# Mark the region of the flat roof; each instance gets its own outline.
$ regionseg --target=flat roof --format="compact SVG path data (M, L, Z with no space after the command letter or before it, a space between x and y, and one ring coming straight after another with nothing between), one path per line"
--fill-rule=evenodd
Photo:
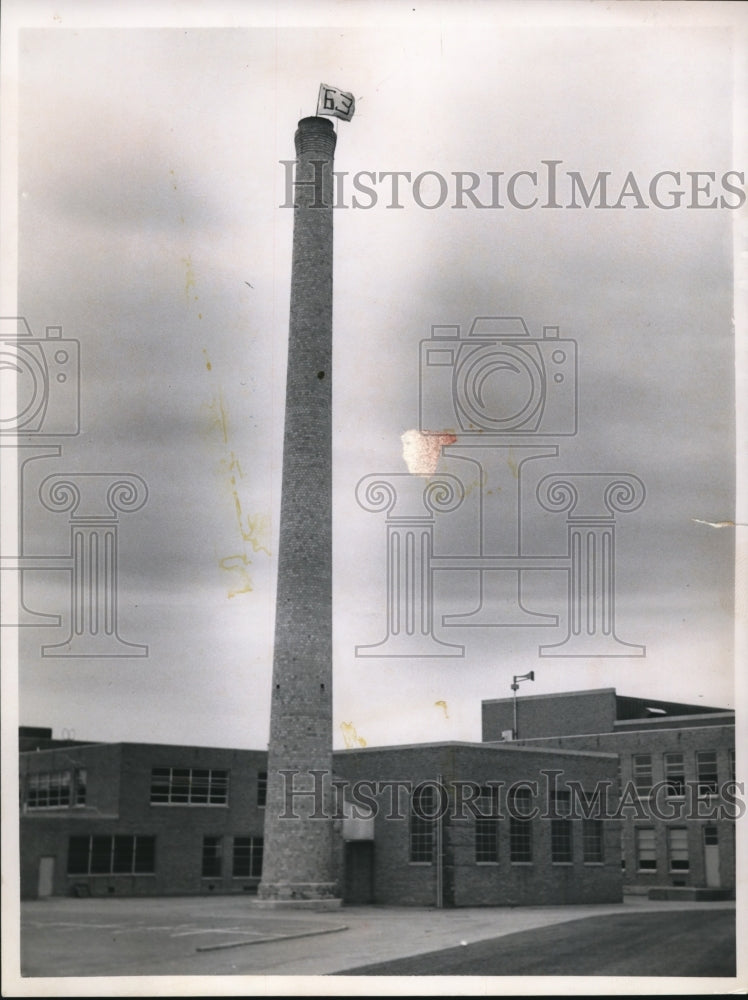
M334 754L343 754L398 751L447 748L488 750L495 753L504 750L514 753L520 752L527 753L552 753L567 756L577 756L611 758L617 757L617 753L583 750L571 750L556 748L550 750L525 745L522 741L489 741L481 742L459 741L440 741L436 742L359 747L352 747L334 751Z
M532 700L553 698L576 697L591 695L608 694L616 695L616 689L612 687L607 688L589 689L567 692L550 692L543 694L538 694L518 695L518 699L527 700ZM492 699L482 699L481 704L487 704L513 702L514 698L513 695L508 697Z

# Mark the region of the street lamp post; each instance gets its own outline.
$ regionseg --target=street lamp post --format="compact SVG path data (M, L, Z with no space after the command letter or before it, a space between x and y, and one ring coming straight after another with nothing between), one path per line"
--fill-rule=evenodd
M534 670L524 675L514 675L511 689L513 692L513 740L518 740L518 715L517 692L519 687L519 683L525 680L534 681Z

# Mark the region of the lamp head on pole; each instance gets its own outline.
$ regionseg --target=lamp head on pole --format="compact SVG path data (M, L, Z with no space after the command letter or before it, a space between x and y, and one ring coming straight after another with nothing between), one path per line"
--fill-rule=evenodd
M513 675L513 682L510 688L514 691L518 690L519 682L526 680L535 681L534 670L522 675Z
M512 737L514 740L518 739L518 714L517 693L520 682L527 680L534 681L534 670L522 675L514 675L511 689L513 692L513 724Z

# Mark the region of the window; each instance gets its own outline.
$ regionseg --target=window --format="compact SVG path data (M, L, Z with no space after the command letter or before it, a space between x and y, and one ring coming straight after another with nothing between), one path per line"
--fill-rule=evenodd
M482 787L476 802L478 813L475 818L475 863L498 863L498 789L494 787Z
M582 823L583 859L585 863L603 863L603 821L598 819L585 819Z
M532 808L532 802L531 793L529 788L510 789L509 798L509 821L510 861L514 863L528 863L532 861L532 820L527 816Z
M221 877L222 873L222 837L218 836L204 836L202 848L202 862L201 873L202 877L210 877L212 878Z
M561 818L551 819L551 862L556 863L569 863L573 861L572 835L572 820L563 814L568 813L570 805L570 793L566 791L552 793L552 803L553 811Z
M28 809L55 808L71 806L71 774L70 771L28 774L27 799L26 804Z
M132 836L116 835L114 836L74 836L69 838L67 873L71 875L110 875L155 874L155 836Z
M637 863L639 871L656 870L657 866L656 856L655 833L654 829L650 828L636 828L636 835Z
M688 871L689 867L688 836L688 831L684 828L669 827L668 830L668 840L671 871Z
M262 872L263 844L263 838L251 837L235 837L233 843L233 860L232 875L236 878L260 877Z
M650 795L652 786L652 756L649 754L638 754L633 756L632 761L632 768L634 785L638 795L641 797L647 797Z
M704 844L708 846L718 845L718 828L715 826L706 826L704 829Z
M617 800L622 796L623 790L623 782L622 765L621 756L619 755L617 759L616 790Z
M696 755L698 790L700 796L712 795L717 794L718 788L717 761L717 752L713 750L708 751L698 751Z
M435 823L433 817L436 811L435 794L435 789L430 786L415 788L411 805L410 828L410 863L425 863L429 864L433 863Z
M667 783L667 789L666 793L668 797L681 797L685 795L685 784L684 755L680 752L670 752L664 754L664 761L665 779Z
M729 748L729 755L730 778L733 783L736 779L735 750L734 748Z
M267 784L268 776L267 771L262 771L258 773L257 794L257 804L258 808L263 808L266 806L267 792Z
M85 805L87 796L87 771L84 769L78 769L74 772L75 792L75 806Z
M151 774L151 789L150 800L151 804L215 805L228 805L228 771L224 770L187 768L167 768L153 768Z

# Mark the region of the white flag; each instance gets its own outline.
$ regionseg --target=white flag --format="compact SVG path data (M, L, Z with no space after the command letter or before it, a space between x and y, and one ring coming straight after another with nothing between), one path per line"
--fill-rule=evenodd
M347 121L351 120L355 111L355 100L352 94L321 83L320 87L317 108L317 115L335 116Z

